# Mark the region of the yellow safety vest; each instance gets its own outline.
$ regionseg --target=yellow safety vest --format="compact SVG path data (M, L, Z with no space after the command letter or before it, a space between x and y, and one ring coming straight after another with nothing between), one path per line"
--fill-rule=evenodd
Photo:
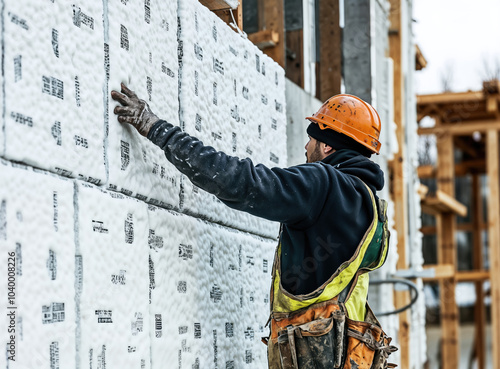
M354 320L363 321L366 313L366 304L369 280L367 272L380 268L384 263L388 254L389 233L387 225L387 203L383 200L376 200L372 192L368 187L373 207L373 219L351 259L343 263L327 281L313 292L302 295L294 295L286 291L281 285L281 244L277 246L273 267L273 279L271 289L271 317L278 315L283 315L305 309L312 305L329 301L337 298L341 292L347 293L344 303L349 318Z

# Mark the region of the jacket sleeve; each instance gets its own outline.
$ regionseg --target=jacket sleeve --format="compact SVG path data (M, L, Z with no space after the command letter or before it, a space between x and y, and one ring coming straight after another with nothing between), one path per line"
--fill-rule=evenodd
M147 135L149 139L163 150L168 160L197 186L214 195L229 207L271 220L289 224L303 225L312 223L320 212L326 197L325 191L318 191L328 183L328 173L322 164L309 164L286 168L269 168L260 164L254 165L250 159L240 159L217 151L212 147L203 145L201 141L181 131L180 127L175 126L165 121L158 121Z

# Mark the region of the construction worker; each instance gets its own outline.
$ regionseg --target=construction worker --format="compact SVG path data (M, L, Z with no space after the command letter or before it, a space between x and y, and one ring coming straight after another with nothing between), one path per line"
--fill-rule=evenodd
M285 168L268 168L262 165L254 165L250 159L241 159L219 152L184 132L178 127L158 118L144 101L122 83L121 92L111 91L112 98L120 103L114 110L119 122L133 125L139 132L161 148L170 162L197 186L214 195L229 207L281 223L281 230L273 268L273 279L271 291L271 334L267 341L269 368L340 368L355 369L387 367L387 357L394 348L366 303L368 284L367 272L380 267L387 256L388 235L385 202L375 195L384 187L384 177L380 167L368 158L379 151L380 118L374 108L357 97L349 95L338 95L327 100L313 117L307 117L311 122L307 129L310 141L305 145L307 164Z

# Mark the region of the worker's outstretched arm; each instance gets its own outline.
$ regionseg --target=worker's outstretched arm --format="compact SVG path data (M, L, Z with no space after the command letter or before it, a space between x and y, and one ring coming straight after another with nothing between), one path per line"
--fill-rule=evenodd
M185 133L180 128L158 118L151 111L145 102L141 100L122 84L122 93L112 91L112 97L124 106L114 108L120 122L132 124L141 134L147 137L164 151L167 158L197 186L216 196L228 206L271 220L304 226L313 221L320 211L316 204L323 204L326 191L310 191L311 188L323 188L316 183L328 183L327 172L321 164L311 164L288 168L268 168L262 165L254 165L250 159L240 159L217 151L212 147L204 145L200 140Z

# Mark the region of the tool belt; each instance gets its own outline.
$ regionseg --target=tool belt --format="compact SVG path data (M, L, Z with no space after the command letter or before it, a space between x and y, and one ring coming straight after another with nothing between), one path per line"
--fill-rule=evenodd
M329 303L323 303L295 313L278 316L271 319L272 333L268 341L269 369L377 369L394 368L395 364L388 364L387 357L398 348L390 346L391 338L386 335L368 305L365 321L357 321L349 319L345 313L345 308L335 300Z
M387 212L387 204L384 200L376 199L370 188L366 186L372 200L373 218L371 222L352 257L341 265L332 276L314 291L304 295L294 295L285 290L281 283L281 242L278 245L273 266L273 277L270 296L271 308L271 336L264 342L268 343L269 369L382 369L395 367L387 362L388 356L397 349L390 345L391 339L384 333L378 321L366 302L369 282L367 273L381 267L386 260L389 244L389 236Z

